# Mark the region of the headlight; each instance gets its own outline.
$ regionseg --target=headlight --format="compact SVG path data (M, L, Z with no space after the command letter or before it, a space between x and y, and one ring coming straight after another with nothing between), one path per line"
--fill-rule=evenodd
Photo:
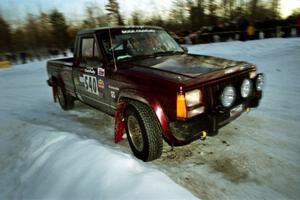
M221 95L221 102L224 107L230 107L234 102L236 97L236 93L234 87L230 86L226 86L223 91Z
M252 87L252 82L248 79L244 79L243 83L242 81L240 92L242 97L245 98L249 97L250 93L251 95Z
M193 90L185 93L186 103L187 107L191 107L195 105L200 104L201 100L201 91L198 89L194 90Z
M264 84L264 76L261 74L260 73L257 77L256 82L256 90L258 91L262 91Z

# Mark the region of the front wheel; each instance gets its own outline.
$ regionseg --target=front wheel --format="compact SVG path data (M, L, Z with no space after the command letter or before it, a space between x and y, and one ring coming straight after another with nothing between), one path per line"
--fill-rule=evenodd
M162 131L158 120L152 111L149 106L139 102L130 102L127 107L124 115L125 119L126 129L127 136L129 143L134 155L138 158L144 161L149 161L154 160L160 157L162 153L163 142L162 137Z

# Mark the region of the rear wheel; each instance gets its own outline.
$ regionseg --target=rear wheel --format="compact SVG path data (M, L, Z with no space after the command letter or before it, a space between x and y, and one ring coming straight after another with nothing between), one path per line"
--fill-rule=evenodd
M162 153L162 148L163 144L162 137L162 133L160 125L156 117L152 111L149 106L139 102L130 102L127 107L124 114L125 120L127 137L131 148L134 155L138 158L144 161L149 161L154 160L160 157Z
M57 86L57 94L58 100L60 105L63 110L69 110L73 109L74 105L74 98L70 95L66 93L65 89L60 86Z

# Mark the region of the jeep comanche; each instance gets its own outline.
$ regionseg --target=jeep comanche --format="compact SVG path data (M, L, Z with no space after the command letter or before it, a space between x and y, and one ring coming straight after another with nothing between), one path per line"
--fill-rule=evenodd
M169 34L160 27L144 26L101 28L82 30L77 35L74 48L74 57L48 61L47 68L49 78L47 82L52 88L55 103L57 98L62 109L68 110L73 108L76 99L99 110L115 118L115 142L122 140L125 131L133 154L144 161L150 161L158 158L162 155L163 140L173 147L187 144L198 139L202 139L207 135L215 135L220 128L250 109L258 106L261 98L264 81L263 74L257 73L255 65L246 62L229 60L217 57L189 54L186 48L179 46Z

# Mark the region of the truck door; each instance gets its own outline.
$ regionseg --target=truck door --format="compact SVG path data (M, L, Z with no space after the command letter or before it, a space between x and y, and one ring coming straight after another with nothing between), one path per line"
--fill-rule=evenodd
M80 38L79 53L78 51L79 61L78 66L74 68L74 81L76 89L76 95L81 101L105 111L110 108L109 102L107 102L106 85L105 73L105 68L102 55L97 43L96 38L92 35L87 35Z

